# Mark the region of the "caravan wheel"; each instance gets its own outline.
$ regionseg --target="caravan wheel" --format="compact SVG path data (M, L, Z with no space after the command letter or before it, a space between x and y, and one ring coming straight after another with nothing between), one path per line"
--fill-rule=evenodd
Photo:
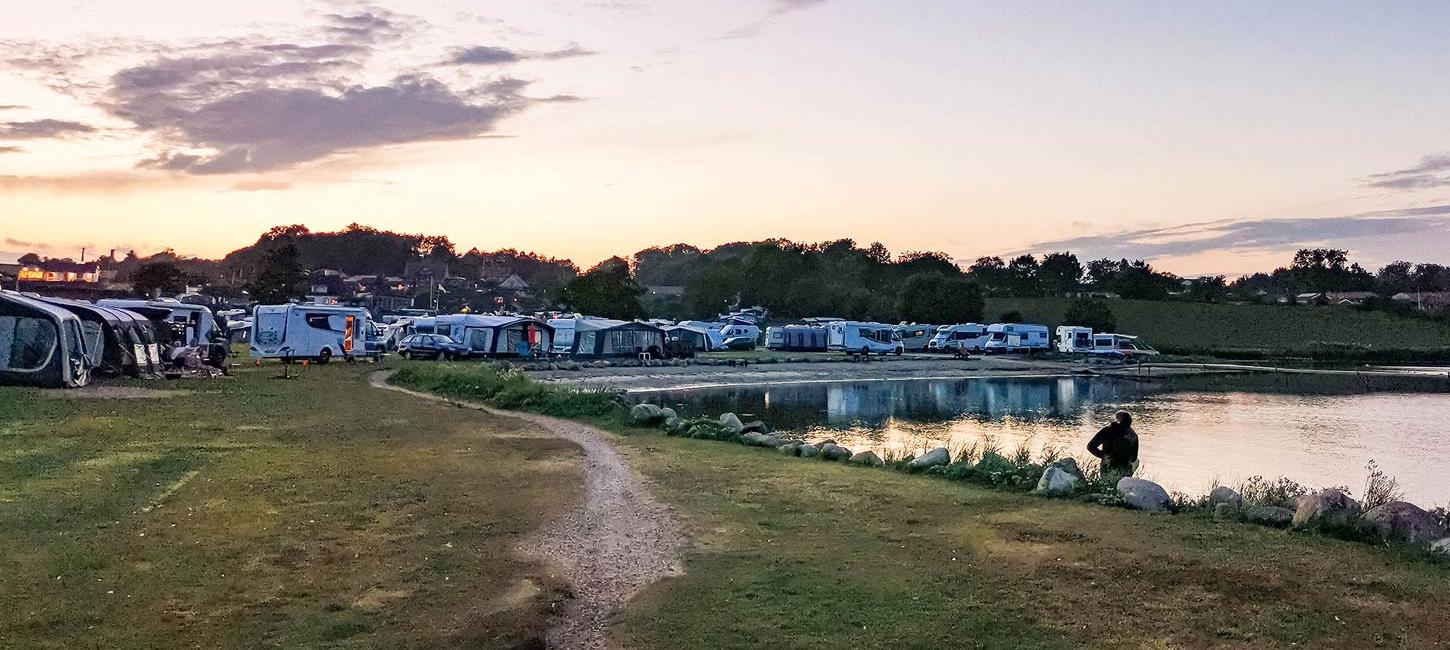
M317 358L317 362L320 364L326 364L330 361L332 354L330 348L323 348L320 352Z

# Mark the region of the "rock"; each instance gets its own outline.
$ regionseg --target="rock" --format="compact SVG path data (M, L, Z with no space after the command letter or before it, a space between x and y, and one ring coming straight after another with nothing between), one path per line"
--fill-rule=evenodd
M850 459L853 455L851 451L847 448L834 445L830 445L822 449L822 454L825 459L831 461L841 461Z
M1241 508L1243 504L1243 498L1234 490L1226 486L1216 486L1209 494L1207 498L1207 503L1210 507L1215 508L1219 505L1223 504L1228 506L1233 509Z
M784 455L793 456L799 455L799 445L788 443L786 444L782 444L777 447L777 451Z
M1169 495L1164 488L1154 482L1133 477L1123 477L1117 484L1116 488L1124 505L1130 508L1152 512L1163 512L1168 510L1171 500Z
M666 418L663 425L666 432L671 434L678 433L682 426L683 422L677 415L672 417Z
M785 442L777 436L773 434L765 433L767 434L763 434L764 446L775 447L779 447Z
M816 444L817 447L823 448L827 445L833 445L838 444L836 440L828 438L824 440L817 443Z
M642 403L632 407L630 411L631 418L635 424L645 425L654 423L662 419L662 414L661 410L658 406L646 403Z
M728 412L721 415L719 419L720 424L732 433L739 435L744 432L744 426L738 416L733 413Z
M771 431L769 427L762 421L758 420L742 424L742 431L746 432L755 431L763 433L770 433Z
M765 435L758 432L749 432L742 435L741 439L743 443L749 446L766 446L767 441Z
M884 465L884 461L876 454L872 451L864 451L853 455L849 458L849 462L853 464L863 465L875 467L879 467Z
M1437 540L1431 543L1430 547L1431 551L1437 553L1450 554L1450 537L1448 537L1443 539Z
M1275 506L1252 506L1243 512L1245 519L1253 523L1270 527L1283 528L1288 527L1292 522L1295 512L1289 509Z
M666 407L660 409L660 415L664 420L668 420L671 418L678 418L678 414L675 410L671 408Z
M1401 501L1393 501L1371 509L1364 514L1363 520L1377 531L1381 537L1387 540L1407 542L1411 544L1428 544L1447 536L1447 530L1434 515L1410 503Z
M950 462L951 458L950 453L946 448L937 448L928 452L921 457L912 459L907 465L909 470L917 470L946 465Z
M820 455L820 449L813 445L807 444L803 444L798 446L798 453L800 457L807 458L813 458Z
M1360 504L1339 490L1327 489L1300 498L1298 507L1293 517L1292 524L1295 528L1317 527L1324 528L1344 528L1351 527L1357 522L1362 510Z
M1034 491L1040 494L1056 496L1070 495L1080 490L1084 485L1085 481L1074 459L1066 458L1052 463L1047 466L1038 482Z

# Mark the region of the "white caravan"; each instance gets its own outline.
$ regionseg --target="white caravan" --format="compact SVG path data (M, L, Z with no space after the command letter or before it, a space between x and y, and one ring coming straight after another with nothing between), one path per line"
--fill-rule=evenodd
M996 323L988 326L988 340L984 348L986 353L1001 352L1025 352L1037 350L1048 350L1050 346L1048 331L1045 325L1012 323Z
M377 351L369 351L367 343L369 333L374 330L369 313L361 307L307 304L287 304L283 305L258 305L253 312L253 329L250 353L255 358L314 359L320 363L326 363L334 357L341 357L350 361L357 357L373 355Z
M120 299L110 298L96 301L97 306L133 310L144 314L158 310L165 310L170 313L165 319L168 323L184 332L183 344L204 346L213 341L213 335L219 331L212 311L205 306L170 300Z
M928 351L951 352L980 352L984 350L989 337L986 326L978 323L964 323L966 324L945 325L938 327L936 333L928 343L927 347Z
M880 355L891 354L901 355L904 350L900 335L894 326L886 324L849 321L838 321L827 324L828 340L828 349L832 351L845 351L848 355L857 354L864 356L875 353Z
M905 350L912 351L925 351L928 347L938 328L934 325L912 324L901 324L896 327L902 341Z
M1093 331L1090 327L1076 326L1059 326L1056 330L1056 351L1066 353L1086 353L1094 350L1094 340Z

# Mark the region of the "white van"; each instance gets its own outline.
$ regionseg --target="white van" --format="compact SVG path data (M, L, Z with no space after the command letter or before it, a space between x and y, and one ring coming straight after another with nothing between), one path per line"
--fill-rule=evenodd
M1048 350L1050 345L1047 327L1043 325L1011 323L998 323L988 326L988 340L984 348L986 353L1019 352L1027 352L1037 350Z
M1094 348L1094 337L1092 328L1080 326L1059 326L1056 330L1056 351L1066 353L1082 353L1091 352Z
M832 351L845 351L848 355L857 354L865 356L871 354L903 354L904 348L900 336L895 327L887 324L845 321L827 323L828 339L828 349Z
M931 340L935 335L938 328L934 325L914 324L901 324L896 328L900 335L905 350L919 352L927 349Z
M928 351L949 352L979 352L983 351L988 340L987 326L977 323L964 323L966 324L944 325L939 327L927 346Z
M377 354L376 350L370 351L367 342L370 332L375 331L369 314L364 308L343 306L304 304L260 305L253 310L253 327L250 355L255 358L315 359L319 363L326 363L334 357L341 357L350 361L357 357Z

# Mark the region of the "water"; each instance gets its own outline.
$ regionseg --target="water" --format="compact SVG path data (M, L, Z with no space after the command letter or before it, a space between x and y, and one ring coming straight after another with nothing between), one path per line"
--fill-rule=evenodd
M686 415L714 415L727 411L757 416L778 430L817 439L831 437L855 451L916 453L940 445L955 450L990 437L1007 453L1024 444L1037 454L1050 445L1086 460L1086 441L1121 408L1133 413L1141 447L1141 475L1188 494L1205 494L1215 482L1232 486L1251 476L1287 477L1312 488L1342 486L1361 494L1370 459L1399 481L1406 499L1428 508L1450 502L1450 421L1450 393L1368 392L1351 378L1334 385L1304 386L1314 394L1288 392L1300 384L1233 386L1251 381L1219 378L1185 386L1146 385L1104 378L995 378L983 379L866 382L722 388L642 394L637 399L675 408Z

